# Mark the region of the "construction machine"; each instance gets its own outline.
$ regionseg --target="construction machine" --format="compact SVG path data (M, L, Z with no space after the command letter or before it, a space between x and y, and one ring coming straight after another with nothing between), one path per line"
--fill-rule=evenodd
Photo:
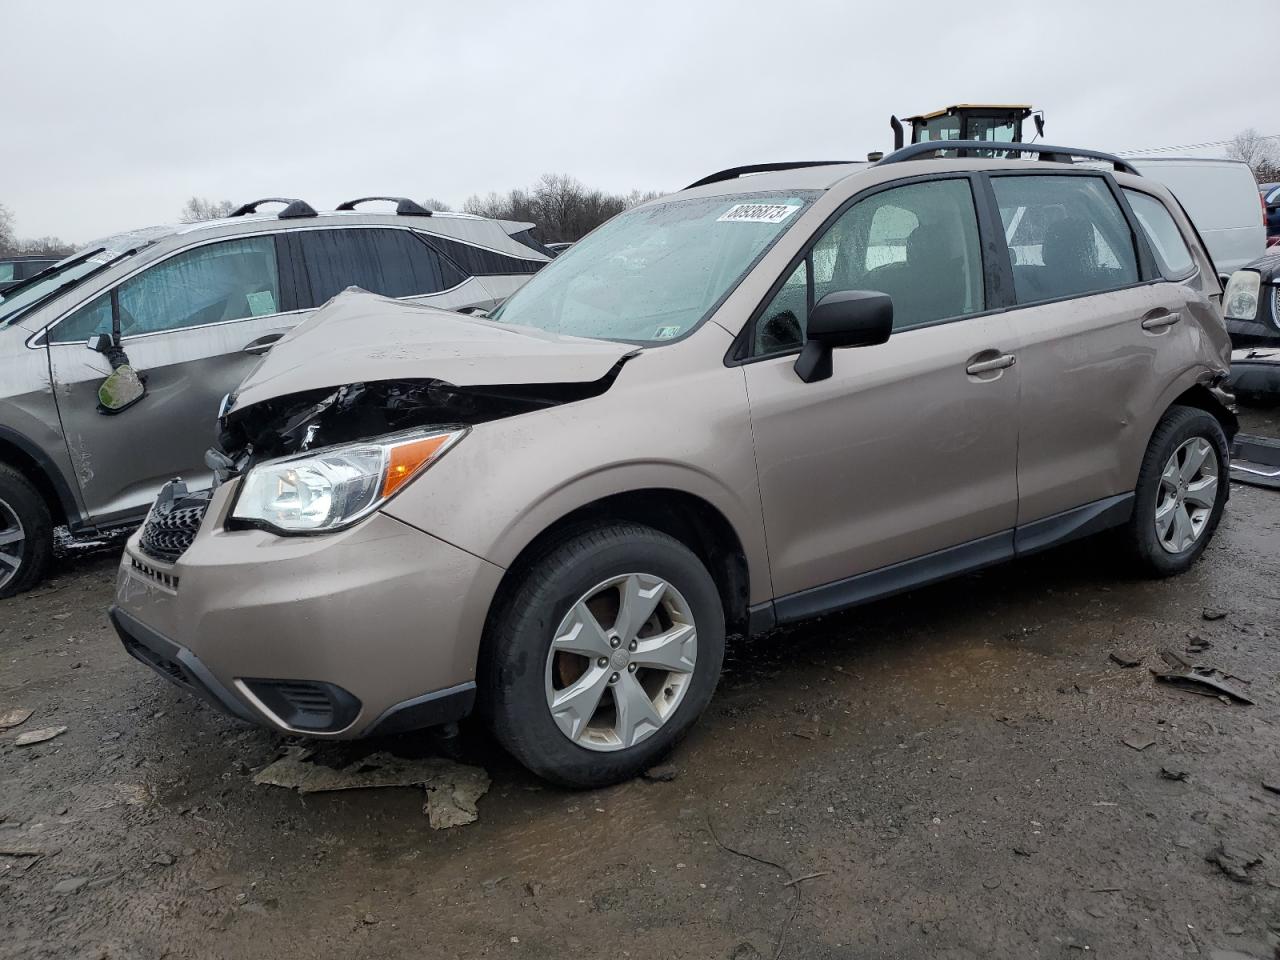
M1023 143L1022 124L1029 117L1033 119L1037 137L1042 137L1044 129L1044 112L1025 104L957 104L928 113L907 117L901 121L892 115L889 122L894 133L894 150L901 149L905 144L904 122L911 125L911 144L944 140L985 141L1012 143ZM966 155L1004 156L1004 151L970 151Z

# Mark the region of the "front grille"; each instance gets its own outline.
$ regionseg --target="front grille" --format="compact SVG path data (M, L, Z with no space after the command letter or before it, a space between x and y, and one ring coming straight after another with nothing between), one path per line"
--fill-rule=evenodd
M131 556L130 563L132 569L163 586L175 591L178 589L180 580L178 576L166 573L143 562Z
M201 491L168 501L158 500L143 526L139 544L143 552L154 559L167 563L172 563L181 557L191 545L209 506L211 491Z

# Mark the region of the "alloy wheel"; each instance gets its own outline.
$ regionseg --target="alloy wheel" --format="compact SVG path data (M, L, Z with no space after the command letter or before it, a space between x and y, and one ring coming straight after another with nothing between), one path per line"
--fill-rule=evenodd
M4 501L0 499L0 588L6 586L17 574L24 556L26 535L22 524L16 512Z
M634 746L658 731L677 710L693 679L697 654L697 632L690 605L674 586L654 574L632 573L610 578L587 591L571 606L555 631L545 665L546 703L560 732L578 746L597 751L614 751Z
M1197 541L1205 529L1215 504L1219 480L1218 456L1211 443L1203 437L1192 437L1180 445L1169 458L1160 479L1154 520L1157 538L1164 550L1175 554L1184 552Z

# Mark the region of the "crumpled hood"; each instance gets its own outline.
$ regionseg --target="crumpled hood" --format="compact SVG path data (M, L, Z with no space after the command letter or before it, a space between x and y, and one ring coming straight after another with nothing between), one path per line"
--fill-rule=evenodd
M587 382L602 379L620 359L638 350L634 345L556 335L530 328L509 326L432 307L398 301L354 289L344 291L276 343L236 391L235 408L240 409L262 401L314 389L337 387L357 382L434 378L458 386L534 384Z

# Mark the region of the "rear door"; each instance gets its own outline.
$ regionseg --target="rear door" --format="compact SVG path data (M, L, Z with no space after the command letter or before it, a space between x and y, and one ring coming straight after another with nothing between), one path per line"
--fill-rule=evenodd
M1020 526L1133 491L1139 462L1149 439L1150 417L1189 350L1185 338L1192 336L1193 323L1186 323L1187 289L1179 283L1152 282L1150 260L1112 177L1102 173L993 173L988 181L1005 231L1016 303L1009 313L1021 375L1018 475Z
M415 232L402 228L378 227L347 227L299 230L292 237L310 285L312 304L319 306L352 285L383 296L410 300L446 309L493 306L496 300L481 279L470 275Z
M216 439L216 417L222 397L235 388L269 344L287 332L301 317L292 298L288 263L278 259L276 236L264 234L207 242L176 253L139 271L58 321L47 333L51 372L68 449L89 515L96 524L108 525L134 518L148 506L160 484L180 475L196 486L209 477L203 455ZM110 332L117 319L127 360L146 377L146 395L140 402L114 415L99 410L98 389L113 367L108 358L85 347L89 335Z

